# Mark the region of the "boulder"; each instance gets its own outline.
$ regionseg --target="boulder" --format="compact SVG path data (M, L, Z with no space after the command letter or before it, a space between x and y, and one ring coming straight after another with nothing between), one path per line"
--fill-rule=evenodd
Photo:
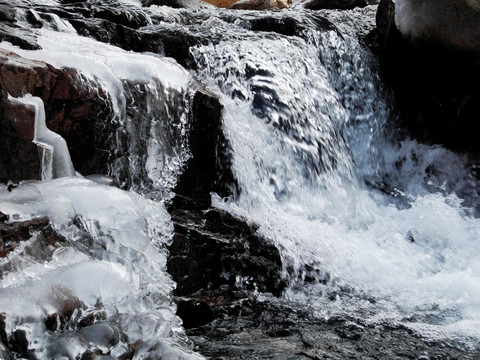
M200 8L209 6L211 5L207 5L204 1L200 0L141 0L143 6L149 6L153 5L162 6L168 6L174 8Z
M254 10L277 10L288 7L292 4L292 0L241 0L236 2L229 7L231 9Z
M313 10L328 9L341 9L343 10L348 9L352 9L356 7L363 7L369 5L369 0L311 0L304 5L305 8Z
M440 143L454 150L480 152L480 145L477 140L480 136L480 54L477 41L473 35L480 29L480 21L475 25L471 19L472 14L478 14L473 1L464 1L463 5L457 1L449 2L450 9L457 10L450 13L439 10L437 2L423 1L419 7L417 2L382 0L377 11L377 23L379 51L383 75L388 86L393 89L401 120L412 136L423 142L436 144ZM451 24L442 29L444 21L439 18L446 16ZM464 24L468 27L460 31ZM445 1L438 1L446 6Z
M227 8L239 0L202 0L218 7Z
M480 0L396 0L395 5L395 22L398 29L406 39L418 46L428 45L441 47L443 49L464 52L472 52L480 54Z

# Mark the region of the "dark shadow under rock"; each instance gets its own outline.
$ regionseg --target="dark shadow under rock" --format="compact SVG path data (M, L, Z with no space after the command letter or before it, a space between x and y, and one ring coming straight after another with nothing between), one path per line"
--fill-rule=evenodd
M236 184L231 170L228 144L223 134L222 127L222 106L217 97L199 89L194 96L193 100L191 120L189 135L189 146L192 156L188 161L185 169L179 179L174 191L177 195L173 201L173 208L194 209L205 209L209 207L211 202L211 192L215 192L223 197L236 193Z

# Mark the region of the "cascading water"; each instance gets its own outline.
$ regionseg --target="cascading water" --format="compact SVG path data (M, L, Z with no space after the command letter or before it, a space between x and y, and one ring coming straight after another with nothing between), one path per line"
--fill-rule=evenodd
M360 314L374 321L384 319L394 322L401 321L417 331L430 336L470 337L476 343L479 337L478 328L478 259L480 224L471 208L479 199L474 195L476 182L468 172L466 160L444 149L419 144L411 140L399 141L391 125L388 98L378 78L376 60L352 36L356 29L341 21L348 17L358 28L367 25L361 20L367 12L357 11L342 18L334 12L323 13L342 29L350 29L340 34L337 29L323 30L315 26L315 18L310 12L289 14L306 27L298 36L288 36L267 32L249 31L256 17L230 22L211 20L211 25L223 34L223 40L191 50L200 68L199 75L220 95L225 108L224 130L232 146L233 170L241 188L239 198L225 202L217 198L216 205L247 217L261 224L260 232L275 240L282 252L285 271L291 282L285 298L312 305L327 316L341 313ZM317 278L314 284L303 283L306 276Z
M285 277L290 281L282 299L297 306L311 306L323 318L342 313L364 318L368 322L401 323L428 337L468 339L476 346L480 337L479 268L478 262L480 226L476 211L479 204L475 178L468 173L465 159L445 149L402 139L395 131L387 93L382 87L374 56L357 42L356 33L371 29L375 8L338 13L334 11L315 13L296 8L279 12L256 13L197 8L193 10L153 7L148 10L152 23L141 30L145 33L179 28L200 41L189 50L197 69L196 76L218 95L224 107L223 131L231 146L232 169L240 191L237 196L224 200L213 194L214 205L260 224L259 232L274 241L281 252ZM82 76L103 89L112 105L116 150L109 170L122 186L142 195L105 186L80 178L65 178L41 183L26 182L10 193L5 186L0 188L1 210L20 221L46 215L67 242L58 248L46 248L40 260L30 255L36 243L33 237L0 262L0 313L6 313L7 331L24 330L37 357L48 359L58 355L75 358L91 350L127 358L129 349L136 346L135 359L160 358L197 358L189 349L170 295L175 285L165 271L167 254L165 248L173 235L173 226L161 200L171 198L170 192L187 157L186 124L188 115L190 74L170 59L151 54L134 53L78 36L68 22L51 16L56 31L46 28L35 30L41 50L26 51L2 41L0 47L55 66L77 68ZM44 318L53 313L61 313L63 299L78 300L82 305L63 332L46 332ZM101 322L78 331L77 324L92 313ZM137 9L137 2L124 0L122 4ZM43 5L57 4L52 0Z

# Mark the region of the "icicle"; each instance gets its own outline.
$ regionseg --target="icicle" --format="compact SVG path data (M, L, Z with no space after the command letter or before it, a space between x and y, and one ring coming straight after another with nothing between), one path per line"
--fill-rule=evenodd
M41 167L40 176L42 181L49 180L56 178L72 176L76 175L65 140L58 134L47 128L45 112L43 100L30 94L26 94L21 98L14 98L9 95L9 100L13 102L20 103L29 106L35 107L35 125L33 142L38 146L40 155Z

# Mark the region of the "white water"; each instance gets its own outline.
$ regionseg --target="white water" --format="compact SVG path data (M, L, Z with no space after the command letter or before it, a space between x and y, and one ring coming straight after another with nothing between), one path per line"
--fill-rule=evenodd
M202 69L200 74L220 96L225 107L225 133L233 148L233 169L242 191L237 199L225 201L216 198L216 205L260 223L262 233L274 239L281 249L287 276L291 276L291 285L284 295L287 299L312 305L324 316L348 313L376 321L402 322L425 335L435 338L449 337L478 343L480 336L480 219L473 217L478 199L475 190L477 182L469 175L465 159L439 147L425 146L409 140L396 144L394 128L387 126L390 118L388 99L379 82L375 62L371 54L361 48L353 37L354 31L344 33L343 39L333 31L319 33L313 29L305 32L304 39L244 31L241 21L236 28L216 21L216 27L231 35L215 45L196 47L193 52ZM318 284L302 283L306 275L317 277ZM325 12L334 21L339 19L334 12ZM360 9L350 15L358 22ZM308 274L308 266L318 270Z
M76 175L65 140L58 134L47 128L44 105L43 100L28 94L21 98L8 97L10 101L33 107L35 111L34 126L34 137L33 142L40 148L41 166L41 180L50 180L56 178L72 176Z

